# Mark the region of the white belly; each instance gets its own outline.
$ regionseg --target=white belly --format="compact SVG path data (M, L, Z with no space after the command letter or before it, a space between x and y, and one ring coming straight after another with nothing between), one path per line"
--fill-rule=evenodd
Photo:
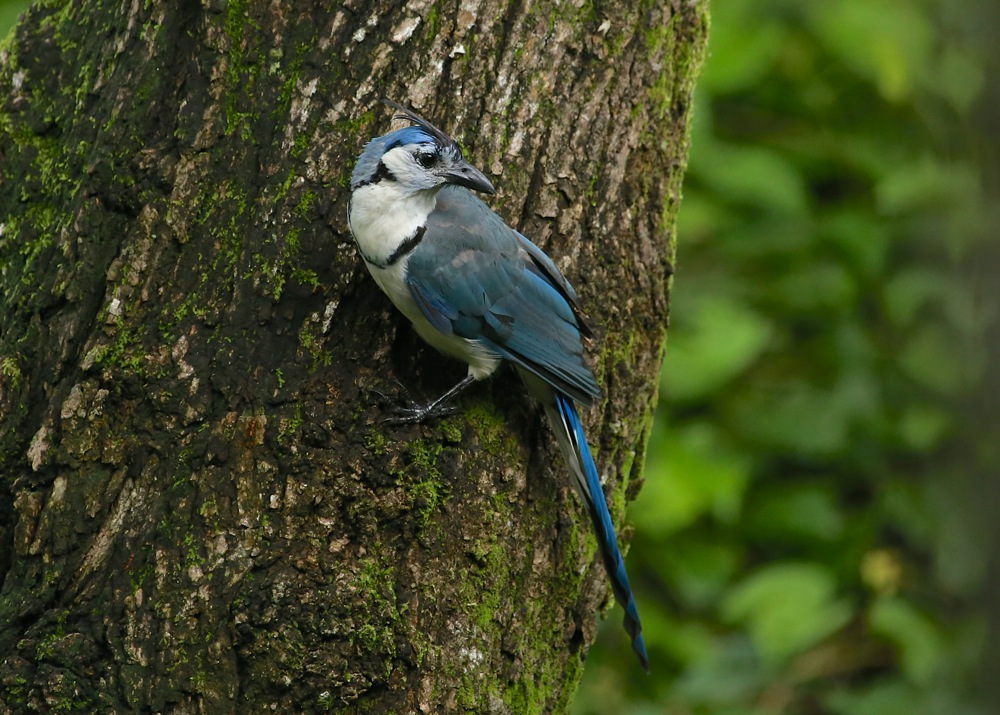
M405 279L409 256L404 256L392 265L380 267L404 240L424 224L436 201L433 195L400 197L391 186L376 184L357 189L352 198L349 216L349 224L369 271L376 282L394 304L411 322L420 336L439 351L462 360L468 364L470 374L477 379L483 379L493 373L501 362L499 356L481 346L478 342L457 336L442 334L427 320L414 300Z

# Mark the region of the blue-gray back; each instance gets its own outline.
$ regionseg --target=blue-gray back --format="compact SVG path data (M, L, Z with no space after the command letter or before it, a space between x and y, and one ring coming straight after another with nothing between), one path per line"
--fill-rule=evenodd
M593 375L584 361L582 338L590 335L579 309L575 292L550 259L527 239L507 226L486 204L464 188L448 186L438 192L436 209L430 214L421 244L412 253L407 268L407 283L424 316L441 332L475 340L521 367L539 376L559 391L589 406L600 393Z

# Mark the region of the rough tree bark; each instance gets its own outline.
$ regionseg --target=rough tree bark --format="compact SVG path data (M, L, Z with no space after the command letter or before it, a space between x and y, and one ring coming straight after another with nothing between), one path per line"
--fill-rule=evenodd
M0 677L0 712L559 712L571 699L608 590L588 522L571 490L543 418L511 373L471 390L454 417L431 425L387 427L373 389L393 391L395 378L419 394L433 395L465 372L425 348L372 282L356 256L345 224L348 176L364 140L388 128L391 113L375 101L383 94L410 104L455 134L499 188L497 211L546 249L575 284L601 340L591 359L606 396L585 418L617 520L638 486L664 340L673 247L672 229L685 159L692 84L705 45L705 0L504 3L499 0L322 3L303 0L45 1L30 10L0 54Z

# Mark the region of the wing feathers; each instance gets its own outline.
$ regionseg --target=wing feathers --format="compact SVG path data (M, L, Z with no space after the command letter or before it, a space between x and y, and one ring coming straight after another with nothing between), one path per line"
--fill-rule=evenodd
M543 252L509 227L481 201L465 190L445 188L439 192L437 205L428 218L422 241L409 258L406 281L415 301L426 318L438 331L475 341L529 371L576 400L589 405L600 393L593 375L583 358L583 338L591 334L583 323L574 289Z

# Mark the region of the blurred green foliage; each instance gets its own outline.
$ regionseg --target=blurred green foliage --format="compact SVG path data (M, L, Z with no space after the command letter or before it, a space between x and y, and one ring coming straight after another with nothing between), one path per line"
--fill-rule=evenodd
M677 271L660 402L641 495L628 514L636 532L629 557L654 672L648 678L635 666L612 610L589 660L574 713L923 715L992 712L974 701L970 687L986 644L985 615L974 605L985 576L984 534L992 527L976 500L977 443L995 436L978 433L961 404L979 388L985 365L983 334L989 314L960 270L985 239L982 183L967 122L987 80L984 60L964 33L972 8L937 0L713 0L710 51L699 85L688 174L679 222Z
M4 39L19 17L19 16L30 4L29 0L0 0L0 40Z

